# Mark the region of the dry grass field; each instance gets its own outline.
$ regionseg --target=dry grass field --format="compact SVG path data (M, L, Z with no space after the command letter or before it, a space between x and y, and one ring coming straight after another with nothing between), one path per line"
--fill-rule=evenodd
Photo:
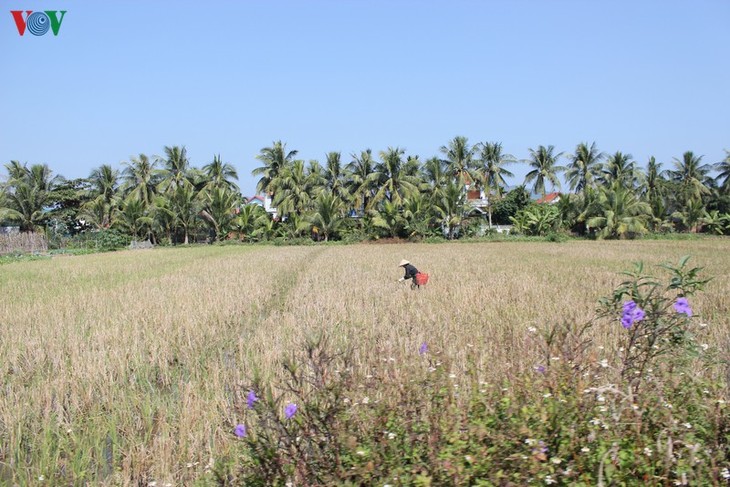
M730 350L730 239L671 241L533 243L523 242L282 247L236 246L159 249L68 257L3 265L0 274L0 484L29 484L64 472L98 485L132 485L155 480L158 485L189 485L204 475L216 456L234 449L233 426L241 421L232 405L240 401L255 370L267 378L279 374L278 361L299 348L306 337L326 330L338 344L354 346L356 363L363 372L389 364L397 375L397 364L416 354L421 343L449 358L457 378L468 351L478 356L481 379L488 382L530 370L539 358L528 331L558 322L590 320L599 297L609 294L636 260L652 265L691 255L690 265L705 267L705 275L715 277L691 304L703 323L701 339L722 350ZM405 257L432 277L427 287L415 291L396 281L403 274L397 263ZM619 324L594 328L596 340L610 344L620 330Z

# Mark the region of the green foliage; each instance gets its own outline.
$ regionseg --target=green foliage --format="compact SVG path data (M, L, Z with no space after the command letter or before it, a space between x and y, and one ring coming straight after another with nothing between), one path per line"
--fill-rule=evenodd
M532 205L518 212L514 217L509 218L514 226L514 232L529 236L545 236L557 232L559 227L560 215L559 207L545 204Z
M415 346L411 359L399 364L386 361L363 376L355 374L349 351L334 351L323 337L306 342L303 352L282 362L286 378L273 386L254 376L249 389L260 398L249 408L242 393L235 405L235 416L243 419L247 434L240 441L240 455L221 459L214 470L220 484L255 485L524 485L532 483L567 485L719 485L727 481L730 456L730 420L727 383L700 379L690 371L696 361L709 368L717 366L710 353L703 355L688 346L692 317L672 309L676 296L691 296L709 281L700 277L700 268L688 268L684 257L677 266L659 266L670 274L665 282L645 272L640 264L610 296L603 299L597 317L584 324L559 324L529 338L542 362L533 371L507 376L501 384L480 382L476 356L469 356L465 370L458 369L436 350ZM599 350L592 344L591 331L604 325L625 333L617 350ZM646 311L646 316L627 331L617 323L621 302L628 296ZM296 413L288 419L283 413L287 404L297 404ZM656 360L671 353L672 360Z
M710 279L701 279L699 275L702 267L687 268L688 256L681 258L677 266L666 264L659 266L670 274L669 282L665 284L652 275L645 273L643 263L637 263L634 270L624 273L628 278L617 287L612 296L601 300L599 312L599 316L616 316L623 305L625 318L627 303L634 303L646 316L632 323L622 322L623 326L628 330L623 339L621 375L636 391L645 379L646 371L657 366L657 358L669 355L670 360L679 360L682 356L696 347L691 331L691 311L687 314L674 309L680 299L687 299L703 288Z

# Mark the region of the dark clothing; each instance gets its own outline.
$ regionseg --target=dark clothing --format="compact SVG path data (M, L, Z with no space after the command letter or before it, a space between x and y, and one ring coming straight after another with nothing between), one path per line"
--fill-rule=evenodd
M414 284L415 282L415 277L418 272L419 272L416 268L416 267L411 264L407 264L404 266L405 272L404 279L414 279Z

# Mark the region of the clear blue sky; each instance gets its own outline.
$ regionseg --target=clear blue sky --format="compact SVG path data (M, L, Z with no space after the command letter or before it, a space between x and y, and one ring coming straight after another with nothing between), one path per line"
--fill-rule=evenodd
M471 142L500 141L505 151L525 159L529 148L551 144L559 151L571 152L580 141L596 142L600 150L628 152L642 166L652 154L667 167L687 149L703 155L706 163L719 162L730 147L730 0L483 1L345 0L158 1L0 0L0 162L46 163L57 173L70 178L86 176L103 162L121 168L121 162L138 153L162 155L164 145L186 145L193 165L201 167L219 153L238 170L243 194L253 194L256 181L251 175L259 150L280 138L304 160L324 159L327 151L341 151L346 163L353 152L399 146L425 160L456 135L465 135ZM68 10L57 36L19 36L10 10ZM515 165L512 184L521 184L525 169Z

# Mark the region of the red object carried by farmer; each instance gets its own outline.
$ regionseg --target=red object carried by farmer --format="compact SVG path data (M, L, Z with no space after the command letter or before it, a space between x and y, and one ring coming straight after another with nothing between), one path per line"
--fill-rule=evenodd
M408 260L402 259L398 266L404 268L405 274L402 278L399 279L399 283L412 278L411 288L414 289L426 284L429 278L428 274L423 273L419 272L417 268L411 264Z

